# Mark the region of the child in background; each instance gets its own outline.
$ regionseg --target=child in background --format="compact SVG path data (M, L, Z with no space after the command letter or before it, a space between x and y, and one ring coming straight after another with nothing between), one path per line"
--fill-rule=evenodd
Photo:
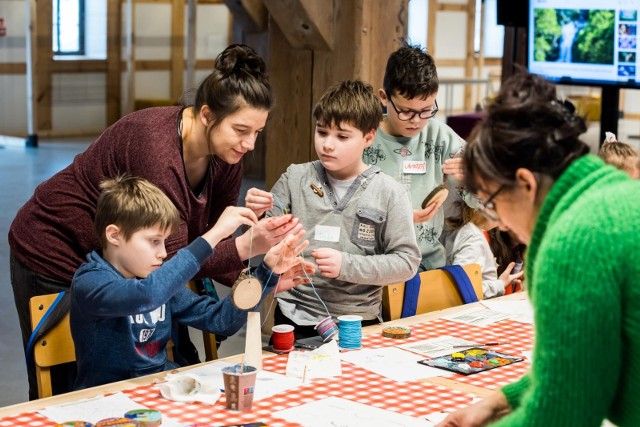
M616 135L610 132L606 132L606 138L597 155L607 163L625 172L634 179L640 178L640 159L637 151L630 145L616 140Z
M509 264L513 262L514 266L511 272L513 274L524 272L524 255L526 247L511 230L501 225L488 231L488 235L489 245L494 256L498 267L497 270L498 277L505 271ZM505 295L523 290L524 282L524 275L521 278L513 282L505 288Z
M478 210L472 208L461 202L460 216L452 218L447 218L447 225L452 228L443 237L447 265L461 265L476 263L481 266L482 276L483 299L491 298L503 295L506 287L519 280L524 275L522 271L512 274L516 263L510 262L499 277L497 273L497 263L484 232L497 227L498 223L487 218Z
M87 262L78 269L72 280L70 318L78 365L78 371L75 388L79 389L177 368L176 364L167 360L165 350L174 321L225 336L234 334L246 321L246 311L237 309L228 297L219 302L207 296L199 296L187 289L186 282L197 273L201 265L213 252L213 248L242 224L254 225L258 219L249 208L227 207L213 227L165 263L166 254L165 243L178 226L180 219L177 209L163 192L144 179L135 177L121 177L104 181L101 186L103 191L98 200L94 227L103 250L88 253ZM280 273L289 272L283 276L286 288L302 280L291 278L302 274L305 267L312 272L313 265L303 265L297 255L308 245L307 241L300 243L304 231L290 235L268 251L262 264L253 273L265 285L265 293L273 290L278 282Z
M363 316L363 326L381 322L382 286L410 278L417 272L420 256L413 229L411 204L407 190L375 166L369 166L362 161L363 150L371 145L382 116L382 110L371 86L358 81L346 81L329 89L316 104L313 113L316 123L314 142L319 161L290 166L273 187L272 194L256 189L250 189L246 198L246 205L259 215L268 210L267 216L279 215L289 210L310 232L310 250L320 273L312 277L314 286L303 285L277 295L278 304L274 312L275 324L294 324L296 339L318 336L313 326L327 316L327 309L332 316L351 314Z
M379 96L388 111L379 127L373 144L364 151L364 162L378 167L408 189L411 197L414 225L422 259L420 271L434 269L445 265L445 251L439 239L444 225L444 214L437 203L422 207L423 200L430 192L443 183L447 173L456 181L462 178L462 162L458 155L466 143L447 125L433 118L438 111L437 98L439 85L434 58L419 47L406 44L390 55L386 68L383 86L379 91ZM475 207L477 200L460 187L458 191L465 201Z

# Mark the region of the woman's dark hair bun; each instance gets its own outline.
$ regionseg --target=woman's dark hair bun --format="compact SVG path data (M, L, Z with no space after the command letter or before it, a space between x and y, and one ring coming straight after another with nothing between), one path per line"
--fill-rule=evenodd
M256 53L254 49L246 45L238 44L233 44L228 47L222 52L218 56L216 60L215 68L221 72L225 76L238 72L246 72L257 77L263 75L266 70L266 66L262 58Z

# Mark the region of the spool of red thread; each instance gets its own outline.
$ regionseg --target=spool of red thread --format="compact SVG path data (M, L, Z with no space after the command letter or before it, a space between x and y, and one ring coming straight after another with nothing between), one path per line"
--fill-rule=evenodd
M295 339L294 334L294 326L285 324L277 325L272 327L272 337L273 347L274 351L281 352L290 352L294 347L294 343Z

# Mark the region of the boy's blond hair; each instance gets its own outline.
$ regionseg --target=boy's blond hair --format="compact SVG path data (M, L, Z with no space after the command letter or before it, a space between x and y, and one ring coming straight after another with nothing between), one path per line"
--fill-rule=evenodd
M174 232L178 228L180 221L179 212L171 201L159 188L142 178L136 177L118 176L117 178L103 180L100 185L102 192L98 199L94 224L94 230L99 240L101 247L105 248L107 244L105 233L106 227L111 224L118 225L125 239L129 239L133 233L143 228L148 228L159 225L162 230L170 230Z
M624 171L632 177L638 177L639 158L638 153L631 145L621 142L614 141L616 142L607 142L603 144L598 154L599 157L609 164L619 169Z
M373 87L358 80L346 80L328 89L322 96L313 110L313 116L321 126L338 126L344 123L353 126L365 134L377 128L382 120L383 116L381 104L374 92Z

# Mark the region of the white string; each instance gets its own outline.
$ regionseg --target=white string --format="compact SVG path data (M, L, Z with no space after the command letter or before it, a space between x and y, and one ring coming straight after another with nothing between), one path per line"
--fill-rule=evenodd
M324 302L317 292L317 291L312 280L306 271L303 263L303 268L302 270L304 275L309 282L315 295L320 303L322 304L328 316L332 318L332 316ZM280 281L279 279L274 290L274 297L265 315L265 319L262 325L263 327L266 322L276 300L276 296L278 287ZM283 214L286 212L284 207L277 195L275 193L271 193L275 201ZM302 251L299 255L304 264L304 255ZM276 265L278 265L282 259L284 252L280 257ZM273 273L271 269L271 273L266 283L268 283ZM263 290L264 293L264 287Z

